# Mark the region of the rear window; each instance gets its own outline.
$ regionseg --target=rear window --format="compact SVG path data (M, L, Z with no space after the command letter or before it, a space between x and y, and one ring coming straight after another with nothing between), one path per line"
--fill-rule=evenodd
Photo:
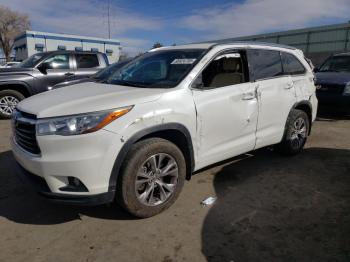
M96 54L76 54L75 56L76 58L77 68L92 68L97 67L99 66L99 62Z
M294 55L282 52L281 55L284 73L290 75L304 74L306 70L305 69L303 65L301 63Z
M283 72L280 54L278 51L268 50L261 50L255 49L257 50L248 50L248 57L250 72L252 79L259 80L279 76L283 74Z

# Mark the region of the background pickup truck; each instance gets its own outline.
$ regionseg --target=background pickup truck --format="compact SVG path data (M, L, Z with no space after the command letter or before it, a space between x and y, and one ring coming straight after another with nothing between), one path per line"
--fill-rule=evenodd
M94 74L101 69L108 66L108 60L105 54L97 52L78 51L55 51L51 52L37 53L30 57L14 68L6 68L0 69L0 118L9 118L18 102L29 96L49 90L55 85L61 82L74 80L88 77Z

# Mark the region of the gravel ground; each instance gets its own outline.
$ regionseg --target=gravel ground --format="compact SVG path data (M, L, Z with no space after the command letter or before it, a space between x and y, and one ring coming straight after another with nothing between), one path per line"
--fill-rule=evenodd
M236 158L229 162L203 171L193 176L191 182L186 182L183 192L173 207L160 215L147 219L135 219L115 205L94 207L75 207L55 205L45 201L22 185L15 173L13 166L14 161L8 143L10 125L9 121L0 121L0 261L167 261L309 261L350 261L350 117L341 116L322 118L315 122L311 136L303 153L292 158L282 157L267 149L259 150ZM202 207L199 202L208 196L217 196L218 199L212 207Z

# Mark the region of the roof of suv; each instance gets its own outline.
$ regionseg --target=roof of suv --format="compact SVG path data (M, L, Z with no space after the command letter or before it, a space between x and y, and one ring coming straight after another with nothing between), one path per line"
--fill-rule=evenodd
M233 41L235 42L230 42L204 43L197 43L187 44L175 46L167 46L153 49L150 51L155 50L182 49L207 49L211 48L215 46L226 45L251 45L265 47L276 47L294 50L298 50L296 48L291 46L279 44L251 41Z
M57 50L53 51L41 52L39 53L44 55L55 54L59 54L66 53L64 54L70 53L68 54L73 53L77 53L82 54L80 53L89 54L94 54L98 53L102 54L101 52L95 51L83 51L67 50Z

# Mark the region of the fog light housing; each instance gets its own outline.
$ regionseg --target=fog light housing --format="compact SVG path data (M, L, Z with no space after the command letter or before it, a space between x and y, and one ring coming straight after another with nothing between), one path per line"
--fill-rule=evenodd
M88 190L86 186L77 178L75 177L68 177L68 185L67 185L63 187L59 188L59 190L69 192L88 192Z

